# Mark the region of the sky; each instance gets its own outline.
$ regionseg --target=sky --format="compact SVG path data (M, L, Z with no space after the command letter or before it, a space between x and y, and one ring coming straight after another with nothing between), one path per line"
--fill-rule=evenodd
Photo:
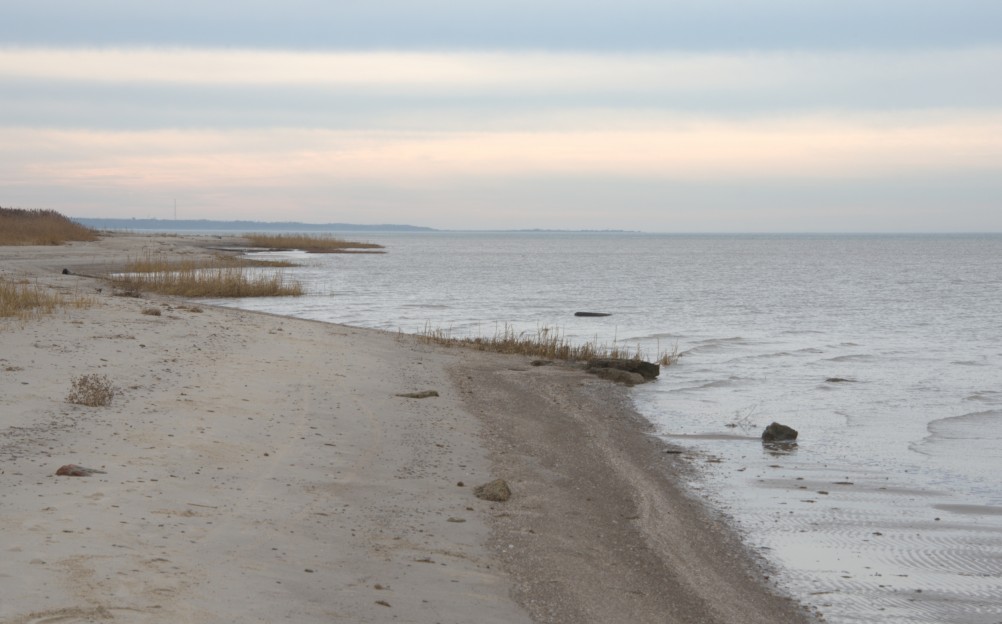
M131 0L0 0L0 206L54 209L72 217L175 218L196 219L413 224L448 229L623 229L659 232L998 232L1002 230L1002 6L998 0L604 0L465 0L241 0L138 2Z

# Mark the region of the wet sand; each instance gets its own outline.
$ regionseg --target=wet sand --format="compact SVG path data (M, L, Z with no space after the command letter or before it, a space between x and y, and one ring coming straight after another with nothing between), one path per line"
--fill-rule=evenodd
M804 608L774 592L761 566L720 519L677 485L690 476L687 463L651 435L627 402L626 389L563 366L530 367L528 359L428 345L413 337L207 306L160 296L120 297L93 275L147 250L195 254L214 240L120 235L62 247L0 248L0 269L5 277L24 278L93 304L26 321L0 319L0 529L0 622L88 621L171 622L805 622ZM86 407L66 402L73 378L94 373L108 376L119 391L108 407ZM475 498L471 486L505 477L514 492L510 501L495 504ZM89 477L54 476L64 463L103 470ZM396 395L431 389L440 395L416 400Z

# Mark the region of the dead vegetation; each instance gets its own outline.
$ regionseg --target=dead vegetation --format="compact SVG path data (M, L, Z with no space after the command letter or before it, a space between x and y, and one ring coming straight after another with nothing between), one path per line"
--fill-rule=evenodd
M0 246L41 245L60 245L70 241L92 241L98 238L96 231L81 225L53 210L31 210L0 207Z
M596 340L576 343L567 338L565 334L558 329L542 326L535 331L517 331L509 324L497 328L493 336L457 337L452 336L450 331L432 328L428 326L419 335L424 341L452 346L464 346L479 350L567 361L586 361L598 358L646 360L648 356L639 345L634 348L620 346L616 343L610 344L601 343ZM664 366L669 366L678 359L677 346L671 352L663 351L656 354L654 361Z
M312 253L383 253L383 246L376 244L343 240L332 235L322 234L258 234L252 233L243 235L252 247L264 248L274 250L300 250Z
M72 379L72 388L66 399L70 403L92 407L107 406L118 392L106 375L86 374Z
M142 257L128 259L124 270L132 273L155 272L177 270L195 266L199 268L287 268L300 266L293 262L285 260L262 260L221 253L197 260L180 258L173 258L163 253L155 253L147 251Z
M91 306L92 301L89 297L81 296L67 297L57 293L52 293L38 285L25 279L15 280L0 276L0 318L18 318L24 320L37 315L51 313L62 307L83 308Z
M303 294L302 284L286 280L281 271L265 271L270 268L290 266L286 264L266 263L222 255L199 259L176 259L160 254L147 254L143 258L127 261L123 271L110 277L115 288L121 292L132 293L142 291L185 297L211 297L226 298L274 296L298 296Z

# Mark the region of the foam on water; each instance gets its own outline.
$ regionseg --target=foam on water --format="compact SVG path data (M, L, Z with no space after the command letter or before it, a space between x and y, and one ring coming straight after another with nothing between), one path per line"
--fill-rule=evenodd
M409 332L432 328L463 334L491 334L507 325L521 332L555 326L571 339L639 345L649 353L677 348L683 357L654 383L635 388L635 403L664 436L700 452L686 455L704 467L693 491L729 515L750 543L780 567L779 582L799 599L820 608L831 622L1002 622L1002 485L1002 329L1002 236L668 236L617 234L434 234L363 235L388 247L387 255L335 255L275 254L305 263L289 275L306 283L311 295L295 299L246 300L227 304L314 319ZM799 446L789 452L762 447L760 429L773 420L800 430ZM578 310L612 312L610 317L573 317Z

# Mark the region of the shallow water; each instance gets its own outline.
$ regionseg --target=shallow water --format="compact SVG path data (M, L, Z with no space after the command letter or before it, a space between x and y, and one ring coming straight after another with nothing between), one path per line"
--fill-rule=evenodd
M244 300L227 304L352 325L416 332L428 327L463 334L491 334L505 325L530 332L547 325L576 340L617 341L655 353L677 347L682 356L657 382L635 388L635 403L665 437L700 452L687 457L705 467L693 490L730 515L751 544L779 567L778 583L835 622L1002 622L1002 387L1002 235L889 236L683 236L598 233L470 233L364 234L360 238L387 245L387 255L331 255L279 254L305 263L289 275L306 283L312 295L296 299ZM762 428L775 420L800 430L799 446L786 452L765 450L759 439ZM574 318L580 310L611 312L610 318Z

